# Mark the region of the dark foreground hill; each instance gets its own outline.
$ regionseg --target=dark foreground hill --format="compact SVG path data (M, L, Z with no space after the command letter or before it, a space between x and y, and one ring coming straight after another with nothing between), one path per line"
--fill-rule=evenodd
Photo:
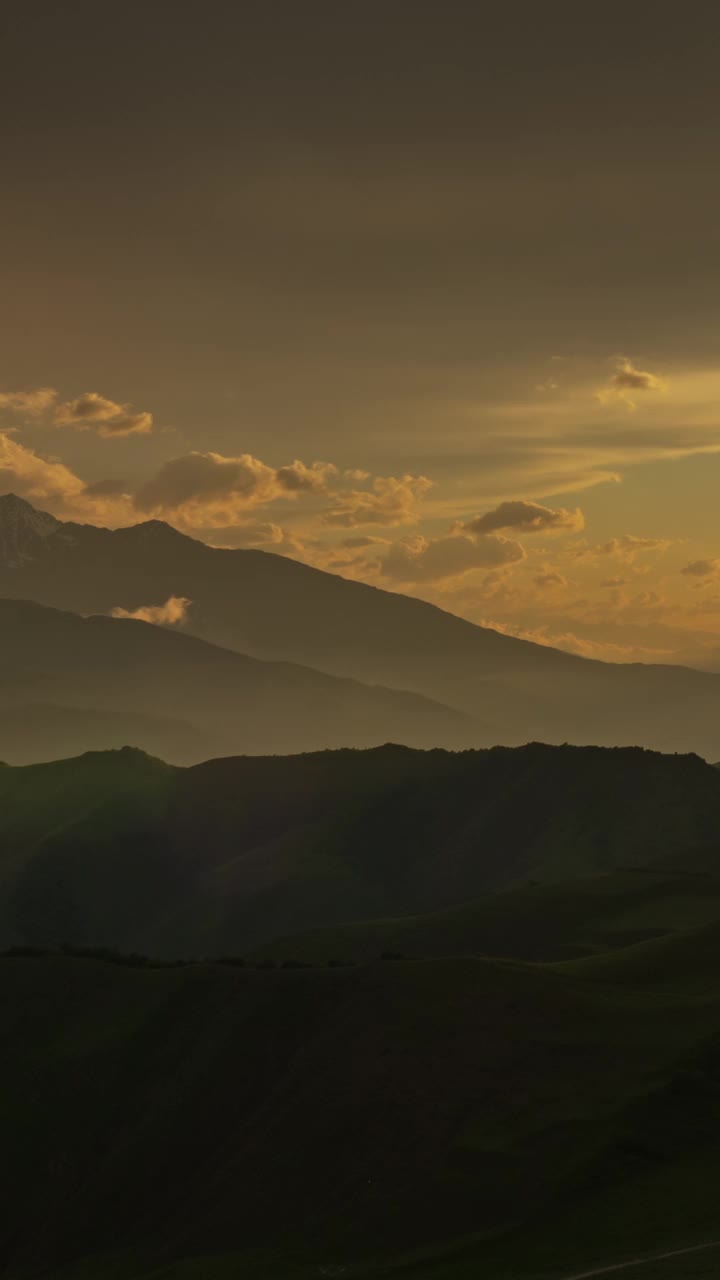
M298 663L344 677L413 691L477 717L485 728L482 742L514 744L534 739L610 745L638 744L664 751L695 751L709 759L720 759L720 676L673 666L617 665L592 661L482 628L417 599L354 582L268 552L211 548L156 520L113 531L57 521L10 494L0 497L0 596L28 599L85 614L162 604L173 595L191 600L185 628L208 641L260 659Z
M185 770L172 768L131 749L30 767L0 769L0 945L103 945L173 957L243 952L308 929L443 911L495 890L541 881L552 884L621 869L654 867L682 880L690 872L716 872L720 824L720 773L695 756L668 757L638 750L534 746L453 753L388 746L374 750L326 752L292 757L241 757L213 761ZM348 942L350 956L377 954L364 946ZM562 943L581 944L581 929ZM497 943L477 946L503 954Z
M391 737L415 746L468 746L482 740L481 728L460 711L448 709L415 694L367 686L288 663L263 662L142 621L104 617L84 618L24 601L0 599L0 757L17 764L90 749L119 747L128 742L182 764L232 752L269 753L379 744Z
M379 962L353 969L255 970L220 964L150 970L73 957L0 958L0 1094L3 1112L1 1274L15 1279L45 1276L65 1280L213 1280L396 1276L456 1280L568 1276L590 1266L717 1237L717 1181L720 1174L720 938L717 927L699 940L640 945L598 962L544 968L469 957Z

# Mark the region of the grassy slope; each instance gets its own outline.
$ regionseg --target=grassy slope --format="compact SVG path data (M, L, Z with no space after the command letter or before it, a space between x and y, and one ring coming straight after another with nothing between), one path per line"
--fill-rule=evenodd
M681 939L629 948L602 965L592 960L547 968L467 958L378 963L347 970L249 971L221 965L139 971L84 959L6 959L0 963L3 1011L0 1077L5 1149L0 1189L6 1209L3 1257L8 1275L57 1274L57 1264L97 1253L107 1259L85 1264L85 1275L134 1277L156 1269L168 1276L320 1276L322 1266L345 1266L347 1275L383 1275L386 1262L412 1248L416 1260L404 1274L433 1277L561 1275L577 1261L610 1258L711 1235L717 1221L715 1188L720 1170L720 933L713 942ZM164 1271L174 1254L185 1260L214 1253L229 1260ZM445 1262L430 1261L449 1247Z
M720 918L720 875L670 873L663 869L618 872L548 885L535 884L501 893L492 893L447 910L426 915L373 919L277 938L252 952L258 958L323 964L332 959L362 962L393 953L414 957L468 954L480 954L534 961L554 961L605 952L679 930L702 926Z

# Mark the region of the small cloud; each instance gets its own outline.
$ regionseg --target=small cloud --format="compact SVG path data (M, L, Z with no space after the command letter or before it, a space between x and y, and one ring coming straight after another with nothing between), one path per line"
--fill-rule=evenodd
M130 405L117 403L95 392L87 392L74 399L60 404L55 411L53 419L55 425L71 427L76 430L97 430L98 434L106 438L113 438L139 434L148 434L153 429L153 415L148 412L135 412Z
M138 620L156 625L169 626L177 626L186 621L188 610L193 601L185 597L171 596L164 604L155 606L142 606L134 610L127 610L120 607L114 608L111 612L111 616L115 618Z
M128 486L126 481L122 479L106 478L85 485L83 492L83 496L95 497L116 496L122 495L127 493Z
M469 523L464 527L469 531L477 533L487 533L509 529L525 533L559 531L578 531L584 528L584 518L581 510L577 508L573 510L562 508L555 509L527 500L513 500L501 503L498 507Z
M395 542L378 564L382 576L406 583L436 582L463 575L474 570L491 568L516 563L526 558L526 553L518 542L500 536L490 535L473 536L463 532L455 532L433 540L418 536Z
M296 459L291 464L279 468L276 472L276 480L280 487L292 492L319 493L326 493L330 482L337 473L337 469L333 464L322 462L313 462L310 467Z
M53 405L57 398L58 392L51 388L38 388L27 391L0 393L0 410L23 413L29 416L39 416L43 414Z
M596 393L596 398L602 403L608 403L614 399L622 401L629 408L634 410L637 406L631 395L635 393L660 392L665 391L665 380L650 371L638 368L628 357L620 356L616 358L614 372L610 377L607 386Z
M543 571L535 576L534 581L535 585L542 589L549 589L568 586L568 580L557 570L546 567Z
M388 527L415 522L418 504L433 485L427 477L407 474L399 477L375 477L369 490L340 491L335 497L335 505L323 515L323 524L348 528L371 524Z
M601 580L599 585L603 588L613 589L614 588L619 588L627 584L628 580L626 578L619 576L612 577Z
M610 556L631 565L639 555L649 553L664 553L672 544L671 540L638 536L625 534L621 536L615 537L602 544L584 547L571 553L573 558L579 560L592 560L601 557Z
M346 538L341 541L340 546L345 549L360 549L375 545L381 545L386 544L387 540L385 539L369 535L358 535Z
M681 569L681 573L686 576L701 578L712 577L720 572L720 558L709 558L705 559L698 559L687 564Z

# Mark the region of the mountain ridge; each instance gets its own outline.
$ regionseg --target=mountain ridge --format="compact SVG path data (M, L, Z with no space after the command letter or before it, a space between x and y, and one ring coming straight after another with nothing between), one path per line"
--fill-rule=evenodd
M130 612L180 597L188 601L181 627L184 633L262 660L294 662L328 674L412 692L467 713L483 723L484 740L514 745L533 740L630 745L636 743L662 751L696 751L707 758L720 759L720 676L681 666L603 663L482 628L419 599L341 577L267 551L213 548L157 520L114 531L89 525L65 524L38 544L36 556L12 568L0 565L0 596L31 599L48 606L88 614L108 614L117 606Z
M224 648L180 630L156 626L143 620L94 615L86 617L26 600L0 599L0 709L40 704L64 706L73 714L93 712L109 716L133 714L165 722L178 720L198 736L197 748L187 740L179 757L183 763L213 755L260 751L279 752L351 744L366 747L396 734L413 745L469 745L484 736L472 718L414 693L366 685L351 678L339 678L292 663L265 661ZM0 724L0 740L12 751L12 740ZM152 742L164 741L170 751L170 732ZM41 733L37 749L46 754ZM123 745L116 738L105 745ZM142 736L133 745L143 746Z

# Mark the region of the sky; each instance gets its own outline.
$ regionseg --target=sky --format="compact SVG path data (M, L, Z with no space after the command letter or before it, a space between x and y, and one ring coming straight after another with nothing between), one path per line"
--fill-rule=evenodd
M679 661L720 668L720 235L717 139L720 111L720 14L703 5L458 4L457 0L271 0L181 5L14 2L3 7L1 100L0 485L62 518L116 526L157 517L215 545L259 548L431 601L478 623L610 661Z

